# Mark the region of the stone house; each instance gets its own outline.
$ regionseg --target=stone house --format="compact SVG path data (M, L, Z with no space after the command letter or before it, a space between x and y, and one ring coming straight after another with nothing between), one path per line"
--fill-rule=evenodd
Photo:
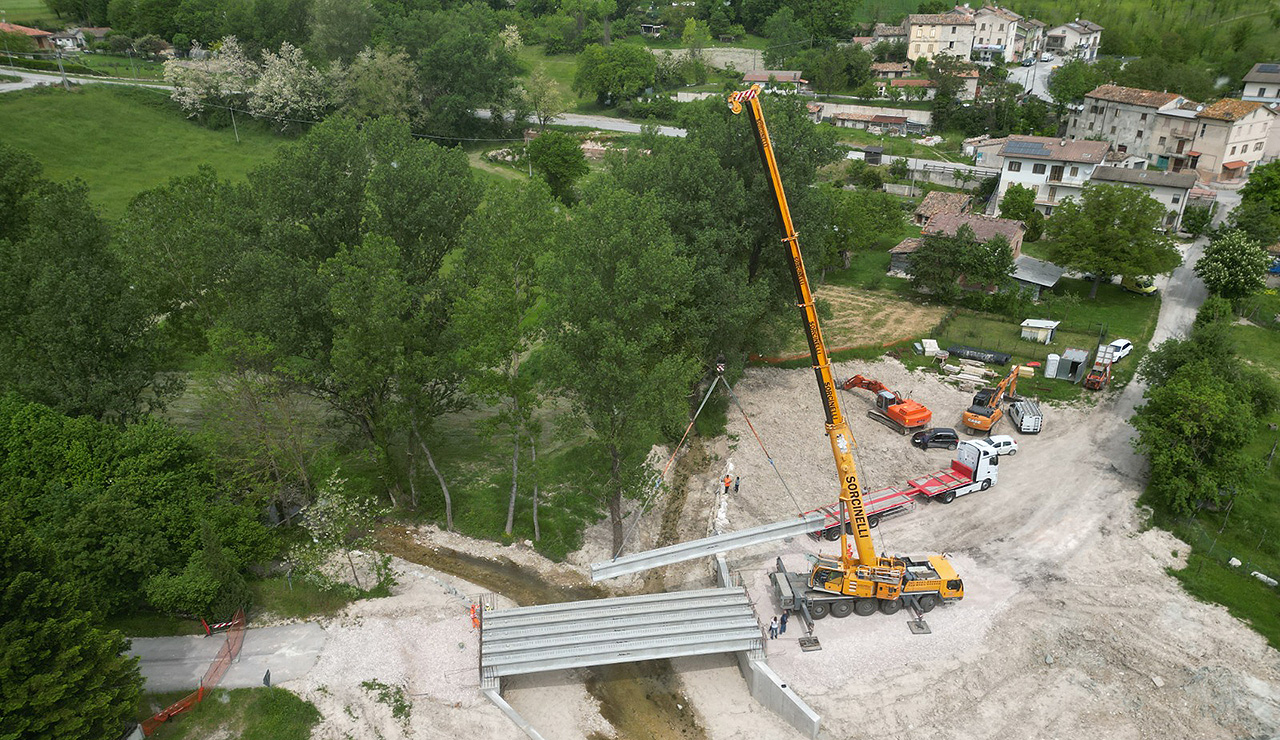
M930 191L924 198L921 203L914 211L913 218L915 225L923 227L934 217L946 214L963 214L971 201L971 196L966 193L957 193L942 191Z
M1013 11L995 6L987 5L974 12L975 29L972 50L972 58L978 61L1002 63L1008 63L1015 60L1015 48L1016 32L1023 17Z
M1104 29L1096 23L1077 18L1072 22L1055 27L1048 31L1045 42L1045 50L1069 58L1077 58L1089 61L1096 59L1101 40L1101 33Z
M970 56L974 40L975 21L972 15L956 12L938 14L910 14L906 22L908 33L908 59L914 61L921 58L930 59L943 54L961 57L966 59Z
M1089 181L1095 168L1103 163L1111 145L1104 141L1061 139L1046 137L1016 135L1008 137L1000 153L1002 164L1000 182L995 201L1000 202L1008 188L1017 183L1035 191L1035 206L1046 216L1052 215L1053 208L1067 198L1077 196Z
M900 79L910 76L913 72L913 68L911 64L907 62L880 62L871 64L871 71L876 78L887 79Z
M1109 166L1100 166L1095 168L1091 178L1092 182L1106 184L1120 184L1145 189L1149 196L1161 203L1167 213L1162 224L1167 229L1177 231L1180 227L1181 219L1186 207L1191 189L1195 187L1197 180L1196 174L1191 171L1175 173L1151 169L1128 169Z
M1155 133L1159 125L1159 113L1176 109L1190 101L1174 93L1153 91L1107 84L1098 87L1085 95L1082 109L1073 115L1067 125L1068 138L1079 139L1102 137L1114 144L1119 154L1137 154L1145 159L1157 138Z

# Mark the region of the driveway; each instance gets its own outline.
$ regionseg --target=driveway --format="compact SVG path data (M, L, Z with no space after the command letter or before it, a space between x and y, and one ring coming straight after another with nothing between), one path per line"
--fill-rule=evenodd
M1021 84L1026 91L1044 100L1052 102L1052 99L1047 90L1048 81L1053 69L1061 65L1061 61L1056 58L1051 62L1040 62L1037 57L1036 63L1027 67L1018 66L1010 70L1008 81Z
M302 677L314 667L327 641L327 632L314 622L246 630L239 658L232 664L219 685L224 688L244 688L262 685L265 672L270 670L272 684ZM195 690L213 660L225 642L224 635L210 637L190 636L133 639L130 654L140 658L140 668L148 692Z

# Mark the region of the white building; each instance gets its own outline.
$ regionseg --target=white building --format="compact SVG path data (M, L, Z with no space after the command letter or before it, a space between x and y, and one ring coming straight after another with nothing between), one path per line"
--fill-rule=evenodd
M1280 63L1257 63L1243 79L1244 85L1242 100L1267 104L1280 104Z
M968 59L973 46L975 24L973 16L957 12L940 14L910 14L906 20L908 48L907 55L910 60L914 61L921 58L930 59L938 55L951 55Z
M1146 169L1127 169L1109 166L1097 166L1094 171L1091 178L1093 182L1107 184L1122 184L1145 189L1151 197L1161 203L1165 209L1164 226L1175 231L1179 228L1190 190L1196 185L1197 175L1193 172L1172 173Z
M1067 198L1077 197L1098 166L1104 163L1111 144L1104 141L1060 139L1052 137L1045 137L1016 135L1008 137L1000 154L1002 169L996 201L1001 202L1009 187L1016 184L1032 189L1035 194L1035 205L1045 216L1050 216L1054 208Z
M1015 61L1017 33L1019 22L1023 21L1022 16L1010 10L994 6L984 6L974 13L975 28L972 50L972 58L978 61L1007 63Z
M1205 180L1236 179L1247 177L1254 167L1277 155L1275 151L1268 152L1268 143L1271 138L1271 131L1276 125L1277 113L1258 102L1224 98L1204 107L1196 113L1195 121L1199 128L1194 141L1195 157L1191 165Z
M1096 58L1101 41L1101 33L1104 29L1095 23L1077 18L1075 21L1055 27L1049 30L1046 36L1045 49L1061 56L1092 60Z

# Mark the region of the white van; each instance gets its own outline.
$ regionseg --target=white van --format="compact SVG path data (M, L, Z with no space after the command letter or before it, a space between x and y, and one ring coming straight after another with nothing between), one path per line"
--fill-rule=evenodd
M1017 430L1023 433L1032 434L1038 433L1042 430L1043 422L1043 415L1037 402L1029 400L1022 400L1010 404L1007 409L1007 414Z

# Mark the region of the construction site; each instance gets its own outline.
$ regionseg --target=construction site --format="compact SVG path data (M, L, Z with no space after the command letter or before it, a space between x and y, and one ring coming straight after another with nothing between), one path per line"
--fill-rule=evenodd
M320 707L324 719L315 738L363 736L372 725L381 737L608 738L1054 738L1265 738L1280 735L1280 655L1222 607L1198 602L1183 591L1168 570L1185 567L1188 545L1153 527L1137 503L1146 475L1126 421L1143 396L1140 382L1089 405L1046 407L1032 434L1003 413L1014 401L1018 369L986 373L990 386L954 385L938 372L912 371L897 361L829 363L758 103L748 91L735 97L735 111L747 108L771 173L814 369L749 369L732 387L726 434L651 454L666 484L628 510L626 548L615 553L608 522L597 523L566 563L551 563L522 542L505 547L428 527L383 533L382 544L397 557L401 585L391 598L356 603L330 624L315 670L285 685ZM343 679L355 667L404 688L414 710L397 716ZM977 437L906 437L925 426L1014 436L1005 449ZM1190 318L1171 301L1156 334L1179 331ZM717 376L707 393L730 393Z

